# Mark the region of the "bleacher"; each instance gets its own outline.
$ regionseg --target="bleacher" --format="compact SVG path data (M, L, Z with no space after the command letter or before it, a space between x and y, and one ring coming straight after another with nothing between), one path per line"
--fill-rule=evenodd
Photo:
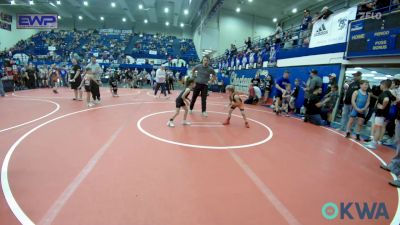
M174 36L166 36L159 34L155 35L151 34L138 34L130 32L124 32L116 34L112 33L100 32L91 30L89 31L43 31L36 34L27 40L21 41L11 50L13 54L19 53L23 53L29 56L31 61L35 62L43 60L58 62L67 61L72 53L82 58L86 58L90 55L95 53L101 58L110 62L116 61L123 64L125 56L130 56L134 58L151 58L156 59L179 58L188 62L192 60L197 62L198 58L192 39L180 39ZM182 52L181 45L186 47Z
M279 59L293 58L297 57L340 52L345 52L346 50L347 43L342 43L317 47L311 48L309 46L310 37L307 37L306 41L301 43L299 42L301 30L300 28L301 24L284 29L281 35L282 42L278 45L274 44L275 39L274 34L263 38L254 38L252 41L252 47L251 51L247 51L247 46L239 46L237 49L237 54L233 54L228 50L223 54L213 58L212 62L215 68L224 69L243 68L259 68L269 66L275 66L276 61ZM368 10L368 15L372 16L378 13L383 14L389 14L400 10L400 5L394 1L387 6ZM358 13L356 19L360 19L361 16L362 6L369 2L363 2L357 6ZM347 9L347 7L340 7L335 12ZM270 47L265 47L267 42Z

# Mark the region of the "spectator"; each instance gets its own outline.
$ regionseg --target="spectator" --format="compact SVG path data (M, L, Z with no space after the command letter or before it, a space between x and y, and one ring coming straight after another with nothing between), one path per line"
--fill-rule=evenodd
M321 15L319 16L317 20L323 19L325 20L329 18L329 16L333 14L333 13L330 9L329 11L329 7L325 6L321 11Z
M369 0L369 1L362 3L358 6L358 10L357 19L362 18L360 17L365 17L365 13L370 12L374 10L375 5L374 1Z
M259 77L259 72L257 72L255 76L251 81L252 85L255 86L259 87L261 82L260 78Z
M290 75L289 71L285 71L282 77L278 79L275 85L276 89L275 102L275 106L274 110L278 116L281 113L280 109L282 102L282 97L284 92L286 92L286 85L290 84L289 75Z
M376 115L374 123L373 134L373 140L364 145L366 146L365 147L372 149L376 149L377 142L381 140L384 134L386 125L385 120L389 113L391 102L396 100L396 98L390 93L389 89L391 85L391 81L389 80L383 80L381 83L380 87L383 93L379 96L376 107Z
M310 36L310 31L312 20L312 16L311 18L310 12L307 8L303 13L304 14L303 17L302 23L300 27L300 34L299 41L298 45L301 46L303 45L303 41Z
M351 102L352 95L356 90L360 89L360 84L362 73L359 71L357 71L357 72L353 74L353 81L349 86L346 91L344 96L344 105L342 109L342 110L341 128L344 132L350 116L351 107L352 109Z
M332 73L328 75L329 80L328 89L327 87L327 92L328 94L331 90L331 87L335 85L337 85L336 74L334 73Z
M271 92L272 88L274 84L274 82L273 77L269 74L268 73L265 77L263 84L264 82L264 94L265 98L264 103L267 103L269 96L269 95Z
M282 34L282 29L279 23L276 24L276 29L274 34L275 36L275 42L276 46L275 47L279 46L281 42Z
M246 51L251 50L252 46L251 37L248 37L247 41L245 41L246 49Z
M322 125L321 110L321 108L324 103L325 102L320 102L320 96L322 92L322 88L319 86L315 86L313 91L310 95L308 99L304 122L309 122L316 125Z
M353 126L353 124L357 117L356 139L358 141L360 141L360 133L364 120L370 101L370 96L367 90L369 87L369 83L365 80L361 80L360 83L360 89L353 92L351 97L352 109L346 130L346 138L350 138L351 134L351 129Z
M259 99L256 94L255 91L253 84L250 84L249 86L248 93L248 97L244 102L244 104L257 104L259 100Z
M325 103L322 108L322 110L321 115L323 119L327 121L327 125L330 126L331 122L333 121L332 114L334 108L336 104L339 97L338 88L337 84L330 87L332 88L331 89L330 92L326 95L324 97L322 101Z
M304 90L305 92L305 98L308 99L308 98L314 91L315 87L322 87L322 80L318 75L318 71L314 69L310 71L310 76L307 81L306 84L306 86Z
M379 96L382 92L381 88L380 90L380 85L374 85L370 91L370 103L368 112L365 118L364 125L367 125L368 122L372 116L372 115L375 111L376 102L377 102Z
M299 94L300 88L299 83L300 85L300 81L297 79L295 79L295 87L292 92L291 95L290 101L289 102L289 106L291 110L294 110L295 108L296 99L297 99Z

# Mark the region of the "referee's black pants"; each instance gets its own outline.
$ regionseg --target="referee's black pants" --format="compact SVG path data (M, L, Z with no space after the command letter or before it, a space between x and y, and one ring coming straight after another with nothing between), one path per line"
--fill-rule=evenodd
M196 83L196 85L194 89L193 90L193 94L192 99L190 105L190 110L193 110L195 102L196 102L197 97L201 94L202 104L202 112L206 112L206 102L207 98L208 86L209 85L205 84Z

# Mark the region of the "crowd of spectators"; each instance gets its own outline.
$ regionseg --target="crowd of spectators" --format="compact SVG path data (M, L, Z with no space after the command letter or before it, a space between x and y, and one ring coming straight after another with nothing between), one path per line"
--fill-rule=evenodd
M224 69L235 66L238 68L240 64L243 68L247 68L246 65L250 68L259 67L263 67L263 62L272 60L278 50L298 47L306 48L309 46L312 29L315 22L319 20L327 20L333 13L326 5L321 11L311 14L310 10L306 9L303 12L303 18L298 26L292 26L285 30L283 30L280 23L276 23L276 28L273 34L259 40L251 40L251 36L243 42L244 44L239 51L236 45L232 44L230 49L226 49L224 55L213 60L214 65ZM399 8L399 0L369 0L358 4L358 18L368 12L387 12L396 8ZM250 60L250 55L253 54L256 56L256 60Z

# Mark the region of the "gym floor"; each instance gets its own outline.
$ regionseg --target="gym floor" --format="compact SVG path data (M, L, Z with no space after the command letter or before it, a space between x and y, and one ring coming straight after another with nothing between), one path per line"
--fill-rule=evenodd
M151 89L120 89L120 97L114 99L106 88L102 89L102 103L92 108L87 108L85 103L72 101L72 91L64 88L56 95L48 89L21 91L0 100L0 131L1 185L4 197L0 198L0 224L9 225L20 224L111 225L262 225L299 224L308 225L339 224L399 224L399 191L387 184L393 178L391 174L380 169L380 163L389 162L394 153L392 149L381 147L372 152L353 140L345 139L342 134L330 128L314 126L292 117L277 116L270 110L261 106L247 106L245 111L250 121L250 128L245 127L239 111L235 111L229 126L221 125L227 114L227 95L210 93L207 108L209 115L206 119L200 115L201 98L197 100L194 113L187 118L194 123L190 126L181 125L183 110L177 119L175 128L166 127L166 123L175 109L174 101L179 92L175 91L169 100L154 98ZM322 216L321 209L328 201L336 204L352 202L367 203L384 203L390 218L341 220L340 216L333 220L328 220Z

